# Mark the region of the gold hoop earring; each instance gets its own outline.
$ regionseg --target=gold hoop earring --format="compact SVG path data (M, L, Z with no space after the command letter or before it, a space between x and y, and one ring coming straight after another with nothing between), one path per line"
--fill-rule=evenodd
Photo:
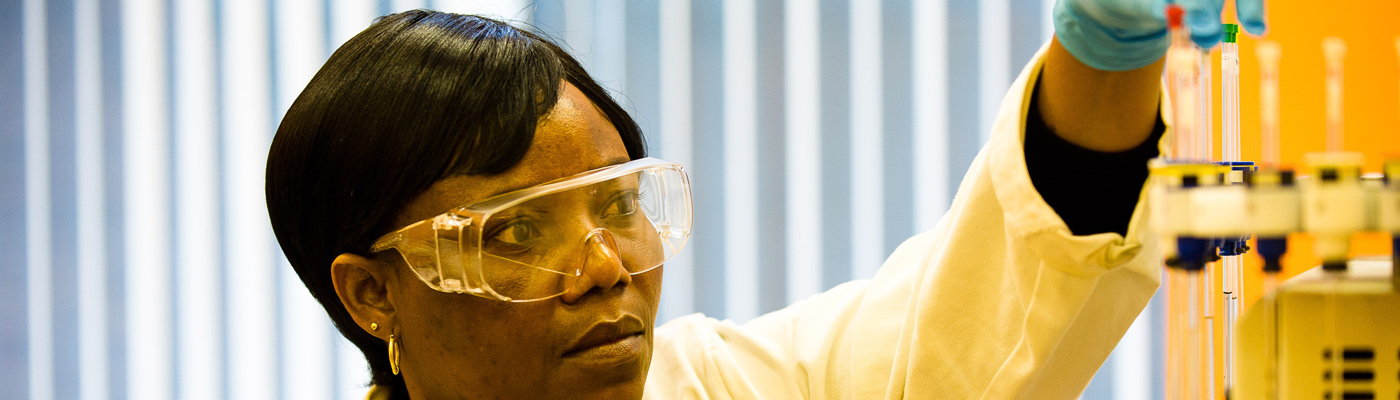
M389 338L388 346L389 356L389 361L391 366L391 370L394 375L399 375L400 372L399 367L399 361L400 349L396 342L395 336L392 333Z
M373 331L377 331L377 330L379 327L377 323L373 322L370 325L370 330Z

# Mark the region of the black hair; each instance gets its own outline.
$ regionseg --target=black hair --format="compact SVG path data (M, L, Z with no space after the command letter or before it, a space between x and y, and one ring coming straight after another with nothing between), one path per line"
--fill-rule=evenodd
M303 283L322 305L340 332L364 353L371 370L373 384L393 389L395 399L408 398L401 377L390 373L386 344L357 326L337 296L329 272L334 258L344 253L368 255L372 240L396 227L387 226L408 203L440 179L461 174L496 174L517 164L530 146L538 120L557 102L563 82L572 83L615 125L632 160L645 157L645 144L639 126L607 92L567 52L541 35L489 18L415 9L382 17L335 51L289 108L272 141L266 171L266 197L271 223L279 244Z

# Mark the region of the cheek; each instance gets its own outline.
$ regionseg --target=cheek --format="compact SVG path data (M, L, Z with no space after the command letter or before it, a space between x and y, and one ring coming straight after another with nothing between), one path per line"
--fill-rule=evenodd
M555 346L549 333L551 314L549 308L500 302L467 295L436 292L423 285L423 290L411 290L397 310L400 334L404 339L404 351L401 357L406 379L412 374L422 377L421 384L436 388L428 390L440 393L480 392L483 387L509 388L515 393L525 393L531 383L521 381L521 377L538 377L547 372Z
M648 272L633 276L633 284L637 286L642 298L649 303L650 319L653 323L665 321L656 321L660 298L660 293L662 286L665 266L663 265Z

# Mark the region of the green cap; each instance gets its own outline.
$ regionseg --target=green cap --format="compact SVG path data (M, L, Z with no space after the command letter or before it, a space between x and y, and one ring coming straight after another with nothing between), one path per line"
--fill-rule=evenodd
M1234 24L1223 24L1223 42L1228 43L1235 43L1237 34L1239 30L1238 25Z

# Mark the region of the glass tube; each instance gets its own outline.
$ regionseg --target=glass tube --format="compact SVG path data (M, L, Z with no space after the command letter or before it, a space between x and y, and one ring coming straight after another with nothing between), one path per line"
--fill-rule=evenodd
M1261 132L1262 145L1261 150L1261 162L1266 165L1277 167L1280 161L1279 96L1279 61L1281 54L1281 48L1276 42L1268 41L1261 41L1256 46L1256 54L1260 69L1260 94Z
M1196 93L1198 97L1196 104L1198 109L1196 116L1199 153L1198 159L1205 161L1216 160L1214 149L1214 124L1213 85L1213 70L1211 66L1211 54L1209 49L1196 48L1199 54L1196 58L1198 64L1195 70L1197 74Z
M1267 392L1265 398L1272 399L1278 398L1278 373L1279 367L1276 341L1277 329L1277 318L1276 309L1278 300L1275 296L1275 303L1264 307L1266 326L1262 333L1267 364L1266 376L1269 383L1266 387ZM1264 278L1264 295L1273 294L1277 286L1277 272L1266 272Z
M1240 157L1239 64L1238 43L1227 42L1222 44L1221 64L1222 112L1222 127L1221 138L1222 146L1221 161L1240 161Z
M1171 85L1173 105L1172 106L1174 127L1174 149L1173 158L1188 160L1199 160L1203 158L1199 151L1200 147L1197 129L1198 96L1197 91L1199 58L1199 51L1195 50L1186 30L1178 27L1171 30L1172 42L1168 55L1168 78Z
M1214 329L1216 318L1216 304L1215 300L1219 289L1215 288L1214 272L1222 269L1223 265L1217 261L1205 265L1196 275L1200 275L1203 287L1199 294L1200 300L1200 324L1199 331L1195 334L1201 337L1201 363L1198 368L1201 377L1203 398L1214 398L1215 371L1214 354L1217 347Z
M1238 44L1234 42L1233 34L1222 44L1221 61L1222 123L1221 141L1222 145L1221 160L1228 162L1240 161L1239 61ZM1239 279L1242 267L1238 255L1222 257L1221 268L1222 297L1224 301L1222 309L1222 340L1221 347L1223 355L1222 384L1227 390L1233 385L1232 374L1234 345L1233 340L1233 330L1239 310L1239 300L1240 290Z
M1203 347L1201 331L1202 319L1200 315L1202 275L1199 271L1187 272L1188 288L1187 293L1186 320L1187 354L1186 369L1187 393L1199 398L1203 389L1202 380L1203 370Z
M1322 44L1326 65L1326 127L1327 131L1326 146L1326 152L1337 152L1344 151L1343 134L1343 68L1346 49L1345 41L1336 37L1329 37L1324 39Z
M1241 267L1240 256L1228 256L1223 258L1222 263L1223 268L1222 281L1224 304L1222 308L1222 346L1223 360L1222 375L1223 386L1228 390L1233 384L1232 368L1234 361L1234 328L1239 312L1239 272Z

